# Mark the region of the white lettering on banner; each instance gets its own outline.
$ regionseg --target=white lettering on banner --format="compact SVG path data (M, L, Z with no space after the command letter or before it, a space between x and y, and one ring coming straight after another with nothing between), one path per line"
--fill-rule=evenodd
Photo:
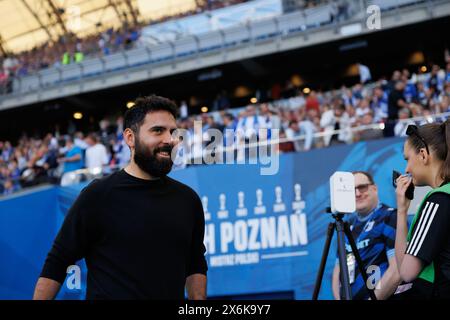
M246 222L242 220L237 220L234 226L235 233L235 237L234 244L236 250L241 252L246 250L248 245L247 228L247 224Z
M305 231L307 223L306 220L306 215L304 214L296 214L290 216L290 222L292 235L291 236L292 241L292 245L295 246L300 244L303 245L308 243L308 236L306 231Z
M274 186L275 196L275 204L266 206L263 200L263 189L256 189L256 203L252 211L248 210L246 198L247 189L237 192L237 207L232 209L227 206L227 199L235 199L234 197L221 192L217 197L219 206L217 211L210 210L217 214L211 214L208 207L210 196L203 196L202 201L206 224L205 228L204 243L211 266L225 266L241 264L257 263L262 260L296 257L308 255L308 251L303 248L293 248L308 245L307 222L305 211L306 203L302 198L302 188L300 183L294 183L293 189L294 198L283 199L283 188L288 189L284 186ZM273 208L271 215L267 208ZM232 214L236 220L230 221ZM253 211L254 217L248 217Z
M209 224L205 226L205 229L204 242L206 249L206 251L210 254L214 254L215 252L215 231L214 226L213 224Z
M277 227L278 225L277 232L277 236L278 234L277 241L277 247L290 246L291 246L290 235L289 227L287 221L287 217L284 215L279 217Z
M262 249L273 248L275 248L276 244L275 231L275 217L272 217L268 218L260 219L261 223L261 237Z
M295 213L290 215L278 215L275 217L269 217L255 218L247 220L240 219L233 222L221 222L219 226L220 252L221 255L213 255L216 253L215 240L215 226L212 222L206 225L204 242L210 257L210 266L227 266L241 264L257 263L260 261L259 252L253 252L251 256L249 251L264 249L284 248L308 244L306 215ZM227 254L230 250L239 252L235 254Z
M250 252L248 253L231 254L214 256L210 257L209 267L210 266L212 267L225 266L242 265L259 263L260 259L259 252Z
M250 228L250 232L248 249L251 250L257 250L261 248L260 242L257 241L257 239L259 228L259 223L258 219L249 219L247 222Z
M221 248L221 252L225 253L228 252L228 247L229 243L233 240L233 224L229 222L224 222L220 224L220 228Z

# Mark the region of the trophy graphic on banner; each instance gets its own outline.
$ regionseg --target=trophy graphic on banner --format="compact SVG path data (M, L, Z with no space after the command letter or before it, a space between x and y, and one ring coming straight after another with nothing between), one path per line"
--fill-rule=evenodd
M301 198L301 185L299 184L295 184L294 187L295 199L292 204L292 211L293 209L294 213L299 214L304 210L305 206L305 201L302 201Z
M266 212L266 208L263 204L263 192L261 189L257 189L256 192L256 197L257 203L255 207L254 208L254 214L265 214Z
M248 210L247 212L247 208L244 207L244 199L245 195L244 192L240 191L242 192L238 192L238 207L236 210L236 216L240 217L247 216Z
M276 212L282 212L286 210L286 206L285 205L282 201L282 188L279 186L278 185L275 189L276 202L273 207L273 211Z
M208 197L204 196L202 198L202 202L204 213L205 221L207 221L211 220L211 215L208 211Z
M219 202L220 206L219 210L217 213L219 219L227 219L229 215L228 212L228 210L226 210L226 195L224 194L220 194L219 198Z

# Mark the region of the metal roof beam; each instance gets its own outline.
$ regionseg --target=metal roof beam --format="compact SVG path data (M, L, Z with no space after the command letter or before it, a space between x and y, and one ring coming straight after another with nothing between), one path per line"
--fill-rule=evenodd
M43 30L45 31L49 38L49 40L53 41L53 38L48 28L43 23L37 14L29 5L26 1L27 0L21 0L21 1L23 4L32 15L38 23Z
M132 16L134 25L136 26L137 25L139 21L139 12L138 8L134 5L133 6L134 1L132 4L131 0L125 0L127 6Z
M4 49L4 44L3 39L0 33L0 51L3 56L6 56L7 54L7 52L5 48Z
M30 33L37 31L41 29L41 27L39 27L37 28L31 29L24 32L16 35L10 38L6 39L6 41L8 41L12 39L18 38L27 34ZM86 11L81 13L80 16L81 18L86 15L96 11L104 9L110 6L108 5L106 5L104 6ZM50 26L54 26L55 22L53 22L48 25Z
M68 31L62 18L60 10L55 6L52 0L47 0L47 2L51 10L51 12L56 19L57 23L63 32L64 35L68 34Z
M126 22L128 21L124 20L124 15L120 12L117 2L113 0L108 0L108 4L113 8L117 16L122 23Z

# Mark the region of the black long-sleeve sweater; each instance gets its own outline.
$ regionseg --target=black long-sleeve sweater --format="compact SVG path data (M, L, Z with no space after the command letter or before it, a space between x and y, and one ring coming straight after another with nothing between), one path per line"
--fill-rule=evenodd
M203 244L204 230L204 219L202 205L198 195L189 187L168 177L155 180L145 180L134 177L122 170L109 176L92 182L83 190L69 211L49 253L40 276L64 283L67 267L84 257L88 270L86 299L183 299L186 276L197 273L206 274L205 248Z

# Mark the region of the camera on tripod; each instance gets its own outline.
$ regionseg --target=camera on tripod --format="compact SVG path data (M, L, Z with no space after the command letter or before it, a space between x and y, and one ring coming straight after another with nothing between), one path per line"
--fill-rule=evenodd
M353 213L356 209L355 180L353 173L349 172L341 172L337 171L330 178L330 193L331 207L327 208L332 214L334 221L328 225L327 235L323 252L316 281L312 299L317 301L319 293L332 238L334 233L337 232L338 256L340 269L341 289L341 298L345 300L351 300L352 296L347 259L347 255L345 241L346 236L352 251L350 252L356 260L359 271L363 278L365 283L367 283L367 275L365 269L349 227L348 223L343 220L344 214ZM372 300L377 300L373 289L368 288L369 294Z
M330 178L330 191L331 213L351 213L355 212L356 208L355 185L355 180L354 175L350 172L346 172L336 171Z

